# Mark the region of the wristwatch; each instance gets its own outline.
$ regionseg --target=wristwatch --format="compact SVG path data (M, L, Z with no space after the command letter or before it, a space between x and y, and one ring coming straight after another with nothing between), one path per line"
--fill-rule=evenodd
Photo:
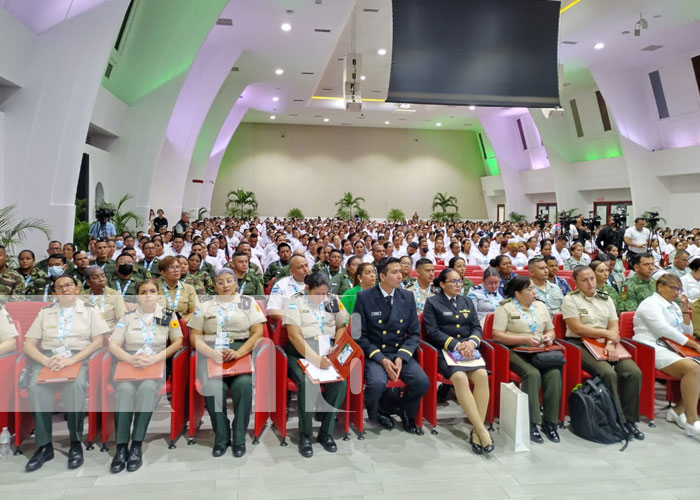
M607 344L612 344L610 345L616 346L617 344L618 343L612 340L608 340Z

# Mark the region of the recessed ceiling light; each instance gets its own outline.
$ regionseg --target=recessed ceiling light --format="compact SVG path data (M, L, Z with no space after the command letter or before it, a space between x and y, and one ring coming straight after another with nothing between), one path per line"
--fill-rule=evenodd
M437 122L436 125L437 127L441 127L442 125L442 123L441 122Z
M286 32L290 31L292 27L291 24L287 23L283 23L281 26L281 30Z
M269 118L271 119L269 120L275 120L276 118L276 116L275 115L271 115Z
M378 55L386 55L387 51L386 49L382 48L381 48L377 51Z
M328 118L324 118L323 120L324 122L328 122L331 120Z
M359 78L363 81L366 80L366 76L364 75L363 75Z
M599 42L594 45L594 49L599 50L603 49L605 46L606 45L602 42Z
M279 101L279 97L273 97L272 100L273 102L277 102Z
M279 68L275 70L275 74L278 75L282 75L284 72L284 70L280 68Z
M389 125L390 123L390 121L385 121L384 123L385 125Z
M476 107L472 105L470 107L469 105L469 110L473 110L471 111L475 110Z

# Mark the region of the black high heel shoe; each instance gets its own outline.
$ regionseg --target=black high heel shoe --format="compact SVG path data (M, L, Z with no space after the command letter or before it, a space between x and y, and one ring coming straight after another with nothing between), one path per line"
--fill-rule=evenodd
M473 439L473 429L470 433L469 443L470 443L472 450L475 454L479 455L483 454L483 447L479 444L475 443Z

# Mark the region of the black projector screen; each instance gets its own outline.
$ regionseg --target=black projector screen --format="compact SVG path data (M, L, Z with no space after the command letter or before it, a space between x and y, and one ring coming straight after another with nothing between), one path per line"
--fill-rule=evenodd
M558 76L558 42L560 2L547 0L393 0L393 41L391 74L387 102L426 104L543 107L559 107Z

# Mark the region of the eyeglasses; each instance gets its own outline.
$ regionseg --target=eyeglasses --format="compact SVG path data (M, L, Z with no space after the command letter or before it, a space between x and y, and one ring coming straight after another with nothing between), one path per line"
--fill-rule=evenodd
M54 285L54 289L57 291L61 291L70 290L75 286L73 283L67 283L63 285Z
M165 271L169 272L173 272L178 271L181 269L179 266L170 266L165 269Z
M464 281L463 279L456 279L447 281L446 282L453 285L458 286L462 285Z
M671 290L676 293L680 293L683 289L680 287L665 285L665 286Z

